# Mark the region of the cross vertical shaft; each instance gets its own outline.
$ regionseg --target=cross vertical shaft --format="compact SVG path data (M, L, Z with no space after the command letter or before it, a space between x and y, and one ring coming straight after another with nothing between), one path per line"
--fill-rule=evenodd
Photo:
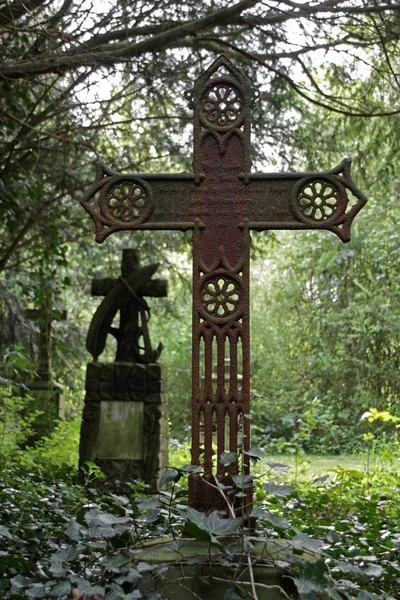
M193 235L193 312L192 361L192 465L202 465L204 476L192 474L189 481L189 505L208 512L211 507L227 508L223 498L216 487L218 483L232 485L231 477L238 474L238 462L234 461L228 469L220 460L221 454L249 449L250 439L249 415L250 409L250 383L249 256L250 240L249 231L241 221L241 212L250 164L249 156L250 116L249 104L250 88L247 79L240 74L219 72L220 66L217 61L197 82L194 91L194 128L195 132L194 167L198 189L194 201L199 216ZM248 473L248 456L242 455L244 475ZM229 359L229 381L226 385L225 358ZM216 438L216 464L212 463L214 434ZM204 448L201 448L200 429L204 429ZM216 366L216 383L212 377L213 366Z

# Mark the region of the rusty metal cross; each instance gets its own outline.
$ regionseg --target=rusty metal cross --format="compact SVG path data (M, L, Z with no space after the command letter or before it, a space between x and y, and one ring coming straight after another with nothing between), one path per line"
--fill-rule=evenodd
M101 242L112 233L122 230L193 230L192 447L192 465L202 465L203 475L193 473L189 479L189 506L207 512L226 507L218 487L219 483L235 487L235 476L238 472L238 460L227 466L218 458L225 452L247 452L250 447L250 401L249 274L250 230L296 229L324 229L332 231L344 242L349 241L351 222L367 200L351 180L349 159L327 172L250 174L251 85L248 79L225 57L221 56L195 82L193 96L194 120L194 173L120 175L103 164L98 164L95 182L84 204L96 224L96 241ZM252 491L250 486L241 497L241 503L248 509L251 505ZM213 429L216 430L217 460L213 463ZM249 456L244 453L242 469L246 475L249 469ZM204 428L204 449L200 435L200 428ZM227 357L229 361L229 378L225 373ZM216 362L216 379L212 371Z

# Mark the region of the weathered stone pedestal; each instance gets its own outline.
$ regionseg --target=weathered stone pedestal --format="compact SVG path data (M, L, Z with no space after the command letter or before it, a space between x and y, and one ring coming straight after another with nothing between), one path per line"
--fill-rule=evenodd
M149 577L141 588L141 592L161 594L163 598L171 600L187 600L192 597L202 600L220 600L226 597L227 588L234 589L238 595L241 589L250 594L252 593L251 578L259 600L283 600L289 598L298 598L295 587L287 570L272 564L271 557L277 554L273 543L255 543L251 560L259 559L259 565L252 567L252 577L249 572L247 555L243 553L240 540L234 540L226 546L233 555L225 554L221 562L221 552L205 542L183 539L181 547L176 551L176 543L171 539L169 544L164 538L162 544L153 543L147 544L138 552L138 557L152 567L154 575ZM157 576L157 566L169 566L161 577ZM226 562L231 562L230 568L226 567Z
M54 430L57 420L65 420L65 404L64 387L60 384L52 380L40 379L35 379L28 382L29 394L33 399L26 408L26 415L30 415L38 411L41 413L32 421L32 432L27 441L28 445L31 445L43 437L48 435Z
M116 362L110 363L92 362L87 365L86 394L81 431L79 464L81 473L87 461L96 463L109 478L124 482L142 480L150 486L152 491L158 491L160 475L167 464L168 456L167 383L166 367L159 364L127 363Z

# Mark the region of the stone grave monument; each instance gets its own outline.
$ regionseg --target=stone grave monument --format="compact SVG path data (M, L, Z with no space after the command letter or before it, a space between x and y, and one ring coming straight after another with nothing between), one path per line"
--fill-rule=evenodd
M153 491L157 490L161 470L166 466L168 452L167 383L166 368L157 362L162 349L161 343L155 351L151 345L148 327L150 309L144 297L164 297L167 293L167 281L151 278L158 268L157 264L141 267L138 252L133 249L124 249L119 279L93 279L92 284L92 296L105 296L94 315L88 331L86 346L94 359L87 366L85 399L81 431L79 464L82 479L87 461L98 464L108 477L121 481L142 480L150 485ZM108 333L118 341L115 362L99 362L99 357L105 348ZM119 311L119 327L113 327L113 321Z
M250 449L250 343L249 262L251 230L330 230L344 242L349 242L351 223L367 200L351 179L351 160L345 159L336 168L323 172L251 173L250 140L252 92L249 80L225 57L221 55L195 82L192 97L194 116L194 173L168 174L119 174L99 162L95 181L83 205L94 220L97 241L102 242L112 233L122 230L193 230L193 317L192 363L192 464L201 466L203 474L192 473L189 478L189 507L209 513L216 509L226 510L225 502L217 488L218 482L236 488L233 477L239 473L239 460L227 466L218 458L225 452L239 453ZM251 479L243 494L237 495L236 510L250 514L252 502ZM249 473L249 455L244 453L240 475ZM213 461L213 429L217 439L217 465ZM229 358L229 383L225 371L225 358ZM213 365L216 361L217 381L213 383ZM200 441L200 430L204 428L204 445ZM226 422L230 432L226 436Z
M65 419L64 387L56 381L51 365L52 347L52 324L54 320L66 320L66 311L54 311L52 294L48 289L44 296L42 307L38 309L26 309L25 314L28 319L36 321L39 327L38 350L38 365L35 376L26 383L30 395L34 399L26 408L27 414L37 411L41 412L34 421L32 425L33 434L28 438L28 444L32 444L43 436L51 433L58 419Z

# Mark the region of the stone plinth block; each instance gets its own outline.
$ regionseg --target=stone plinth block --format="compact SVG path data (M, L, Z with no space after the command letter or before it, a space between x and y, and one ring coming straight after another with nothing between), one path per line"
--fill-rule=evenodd
M65 402L64 387L60 384L54 381L36 379L29 382L27 386L29 389L29 394L33 399L25 409L25 414L29 415L36 412L39 412L32 424L32 434L27 441L28 445L33 444L44 436L48 435L53 431L58 420L63 420L65 417Z
M82 481L84 477L85 462L93 462L98 464L109 478L120 481L131 481L139 479L150 485L152 491L158 491L160 475L166 466L168 459L168 428L166 382L167 372L164 366L156 364L116 363L95 363L88 363L85 388L86 393L81 430L79 467Z

